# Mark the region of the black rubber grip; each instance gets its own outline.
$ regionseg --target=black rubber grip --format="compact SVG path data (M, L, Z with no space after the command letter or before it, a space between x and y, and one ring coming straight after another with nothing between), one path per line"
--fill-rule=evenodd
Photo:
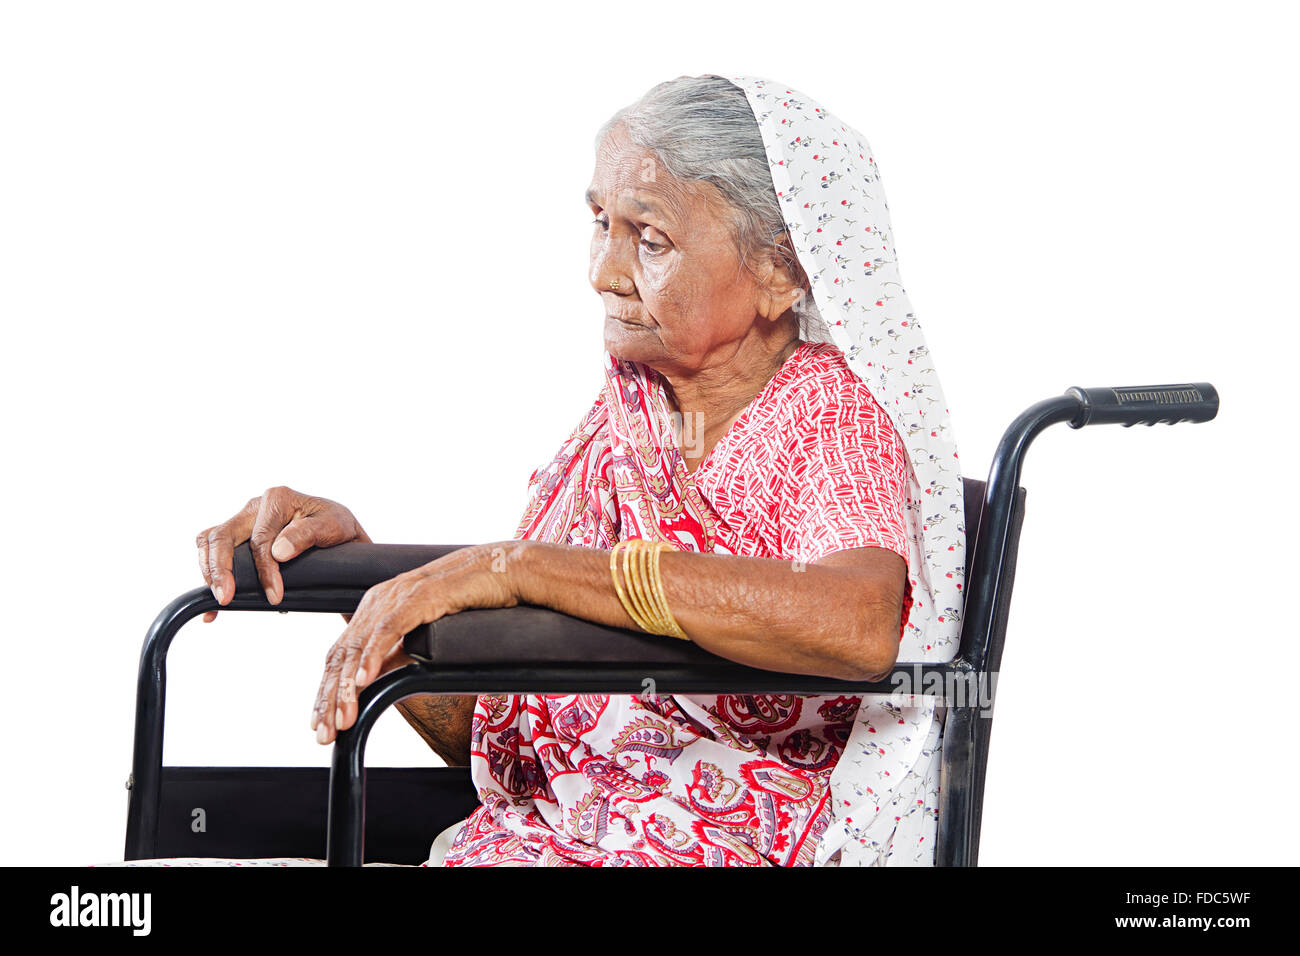
M1069 423L1074 429L1097 424L1121 424L1127 427L1137 424L1155 425L1158 421L1173 424L1180 422L1206 422L1215 418L1220 407L1217 390L1210 383L1188 383L1145 386L1084 388L1070 387L1066 393L1079 401L1079 412Z

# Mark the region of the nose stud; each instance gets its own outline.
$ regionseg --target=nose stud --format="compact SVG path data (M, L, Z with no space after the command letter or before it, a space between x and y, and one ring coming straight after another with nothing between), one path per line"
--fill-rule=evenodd
M615 292L619 291L620 287L620 278L614 278L610 280L609 285L610 290Z

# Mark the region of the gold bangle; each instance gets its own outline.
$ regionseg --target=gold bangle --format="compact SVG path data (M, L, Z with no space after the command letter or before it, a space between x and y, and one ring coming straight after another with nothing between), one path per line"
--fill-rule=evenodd
M628 615L641 629L650 633L690 640L673 616L669 608L659 569L659 557L662 551L674 548L668 542L639 539L626 539L617 543L611 551L610 562L611 575L620 601ZM622 554L621 569L618 558Z
M662 634L663 624L655 607L647 578L647 560L651 544L643 539L634 539L634 543L630 544L624 554L624 578L633 601L640 613L640 623L643 628L651 633Z
M666 543L660 542L662 546L655 549L652 560L652 583L658 603L659 610L666 628L666 635L690 641L689 636L683 631L670 610L664 589L660 572L659 561L661 552L672 547Z
M620 580L620 569L624 578L627 574L628 552L636 545L632 543L640 539L625 539L615 544L610 556L610 568L617 594L626 612L638 627L648 632L654 632L650 622L642 613L632 594L632 585L629 580L626 590ZM618 561L621 552L623 557L621 570Z
M618 562L619 552L626 549L627 538L616 543L610 552L610 571L617 594L622 605L630 618L639 625L639 621L631 606L627 595L621 583Z
M664 633L663 619L654 603L654 594L650 587L650 555L654 548L653 542L647 541L643 538L637 538L637 544L630 545L623 559L623 580L630 580L630 592L645 623L643 627L651 633Z

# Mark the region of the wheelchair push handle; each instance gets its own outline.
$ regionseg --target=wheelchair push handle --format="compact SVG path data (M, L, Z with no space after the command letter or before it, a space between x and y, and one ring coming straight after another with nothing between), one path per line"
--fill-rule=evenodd
M1066 394L1079 401L1078 413L1069 423L1074 429L1097 424L1121 424L1127 428L1135 424L1155 425L1158 421L1173 424L1184 421L1197 423L1210 421L1216 417L1219 407L1218 393L1210 383L1194 383L1123 387L1068 388Z

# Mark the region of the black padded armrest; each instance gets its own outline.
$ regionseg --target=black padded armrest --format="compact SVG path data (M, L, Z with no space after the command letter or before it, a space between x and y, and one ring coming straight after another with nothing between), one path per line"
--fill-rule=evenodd
M405 637L405 649L427 668L458 684L461 675L467 687L475 683L482 692L703 693L889 693L896 688L887 680L879 683L853 682L827 677L785 674L745 666L710 653L692 642L602 625L542 607L523 605L513 608L466 610L414 630Z
M466 545L432 545L378 544L355 542L329 548L314 548L279 566L285 590L340 589L365 590L376 584L428 563ZM236 592L262 592L249 545L245 543L234 550L233 569L236 580Z
M407 652L437 666L473 666L509 662L525 669L558 664L613 665L645 664L649 666L706 664L721 660L690 642L603 625L538 606L522 605L518 607L464 611L416 629L406 636Z
M807 675L791 675L744 666L713 654L688 641L602 625L542 607L526 606L465 611L418 628L406 636L405 649L441 678L448 693L462 687L484 692L703 693L888 693L896 688L889 680L872 684ZM313 549L280 565L287 601L329 591L356 592L355 600L369 587L434 560L466 545L407 545L352 543L326 549ZM237 593L253 600L255 610L264 600L248 544L235 549L233 566ZM923 670L945 670L945 665L926 665Z

